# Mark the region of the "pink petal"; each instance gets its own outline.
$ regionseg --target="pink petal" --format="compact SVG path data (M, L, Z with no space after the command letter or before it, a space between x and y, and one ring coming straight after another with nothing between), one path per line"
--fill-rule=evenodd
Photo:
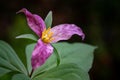
M85 36L81 28L73 24L60 24L62 25L58 25L52 28L51 31L53 32L53 36L51 36L55 39L50 43L54 43L59 41L60 40L66 40L70 39L72 35L76 34L82 37L82 41L85 37Z
M39 39L36 45L32 54L31 62L33 70L37 69L39 67L45 63L45 62L52 53L53 51L53 47L49 44L43 43L42 40Z
M42 18L39 16L35 14L33 14L26 9L24 8L17 12L18 13L23 12L26 16L29 27L40 37L41 37L42 33L42 32L46 27L44 22Z

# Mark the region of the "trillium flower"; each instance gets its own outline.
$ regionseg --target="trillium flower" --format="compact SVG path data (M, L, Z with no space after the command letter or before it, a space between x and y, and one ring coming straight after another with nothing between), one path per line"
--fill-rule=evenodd
M51 44L54 43L55 43L61 40L66 40L70 39L72 35L76 34L82 37L82 41L83 40L85 36L83 32L80 27L79 27L74 24L61 24L56 26L52 28L48 27L50 28L46 28L46 26L44 20L39 16L35 14L33 14L26 9L24 8L22 9L17 13L22 12L26 15L28 26L39 36L39 40L38 40L32 53L31 61L32 69L34 70L41 66L42 65L43 65L53 52L53 48L54 49Z

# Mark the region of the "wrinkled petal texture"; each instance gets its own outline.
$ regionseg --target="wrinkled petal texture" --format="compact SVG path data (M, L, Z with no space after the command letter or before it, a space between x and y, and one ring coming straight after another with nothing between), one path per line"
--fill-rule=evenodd
M82 37L82 41L85 37L85 36L81 28L73 24L63 24L56 26L51 29L52 33L53 31L53 36L51 36L55 39L51 41L53 42L50 43L54 43L57 42L61 40L66 40L70 39L72 35L76 34Z
M37 69L39 67L45 63L45 62L52 53L53 51L53 47L49 44L44 43L39 39L33 51L31 61L32 66L33 70Z
M24 8L19 11L18 12L18 13L22 12L26 15L27 21L28 24L31 29L40 37L41 37L42 33L42 32L46 27L44 22L42 18L39 16L35 14L33 14L26 9Z

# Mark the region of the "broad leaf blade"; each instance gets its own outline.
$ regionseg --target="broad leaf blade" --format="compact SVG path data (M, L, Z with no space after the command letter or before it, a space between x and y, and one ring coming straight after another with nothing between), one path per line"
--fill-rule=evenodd
M46 17L45 19L45 23L47 28L50 27L51 27L52 23L52 11L50 11Z
M15 74L12 78L12 80L31 80L29 77L24 74Z
M0 66L4 68L6 68L10 70L18 71L27 75L27 72L25 67L19 58L16 54L14 50L10 47L12 46L10 46L5 42L0 40Z
M31 62L31 58L32 52L34 48L35 44L34 43L29 45L26 47L26 57L27 61L26 59L27 63L27 67L29 74L31 73L32 69Z
M7 69L14 71L19 71L20 73L20 70L18 69L12 64L8 61L2 58L0 58L0 66Z
M0 77L3 76L3 75L8 73L12 71L11 70L4 68L0 67Z
M96 47L86 44L80 43L72 43L72 44L64 42L60 42L60 43L53 44L53 45L57 50L59 53L61 60L60 64L66 64L71 63L69 64L74 64L79 65L77 66L81 68L85 71L88 72L92 65L93 57L93 53L96 48ZM56 67L56 61L57 61L55 53L53 53L48 59L44 65L40 66L40 68L39 68L33 73L32 78L46 71L55 67Z
M30 39L36 41L37 41L37 38L32 34L24 34L20 35L16 37L17 39L22 38Z
M52 57L49 57L47 61L46 61L44 65L40 66L39 68L35 70L32 76L32 78L40 74L44 73L44 72L57 66L56 62L57 64L57 59L55 53L54 53L50 56Z
M54 53L50 56L52 57L49 57L45 64L41 66L39 66L41 67L34 71L34 72L32 76L33 77L39 74L40 73L50 69L58 65L56 64L57 62L57 58L55 53ZM26 54L27 62L27 66L29 73L29 75L32 69L31 64L31 55L35 45L35 43L33 44L31 44L26 47Z
M53 46L55 55L56 55L57 59L57 66L59 66L60 62L60 56L56 48Z
M73 44L63 42L63 43L52 44L57 48L57 49L61 56L61 64L65 64L72 63L77 64L79 67L88 72L91 67L92 67L93 57L93 53L96 48L96 47L86 44L80 43L71 43Z
M89 76L88 73L81 69L82 68L77 67L77 65L73 64L63 64L59 66L54 68L47 71L41 75L40 75L33 79L34 80L39 80L37 79L44 80L89 80Z

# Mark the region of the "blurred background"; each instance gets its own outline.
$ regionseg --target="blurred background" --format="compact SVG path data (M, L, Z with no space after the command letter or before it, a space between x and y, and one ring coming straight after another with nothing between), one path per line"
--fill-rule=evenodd
M86 36L85 40L83 42L88 44L95 45L99 47L95 52L94 55L94 59L93 66L89 73L90 75L91 80L120 80L120 73L119 75L120 69L120 50L119 52L120 44L120 0L1 0L0 3L0 40L3 40L9 43L15 50L24 63L25 63L24 49L26 45L33 42L34 41L30 41L22 39L15 39L15 37L21 34L26 33L31 33L35 34L27 27L26 19L24 15L22 14L16 14L16 12L23 8L26 8L33 13L35 13L39 15L44 19L48 12L51 10L53 11L53 26L58 24L67 23L73 23L81 27L83 30ZM73 38L70 40L68 40L72 42L77 41L82 42L79 37L75 36L74 37L74 41ZM9 73L8 75L3 76L0 80L8 80L10 77Z

